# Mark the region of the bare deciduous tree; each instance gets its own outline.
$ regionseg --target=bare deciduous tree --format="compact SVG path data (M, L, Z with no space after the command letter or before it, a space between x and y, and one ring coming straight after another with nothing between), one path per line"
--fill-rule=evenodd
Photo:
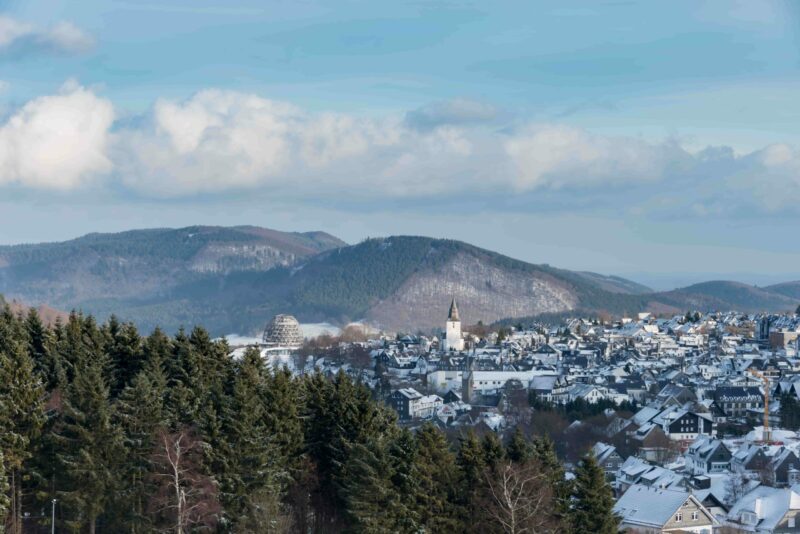
M538 463L533 461L523 464L501 463L494 469L488 469L485 473L485 494L483 500L483 508L487 518L487 525L490 529L509 534L533 534L557 531L557 523L552 517L553 503L553 496L544 471Z
M172 434L165 430L159 433L153 460L153 475L158 489L151 500L151 512L157 516L157 522L165 525L161 532L171 532L177 534L185 534L191 530L204 529L212 530L216 522L220 507L217 495L217 488L213 480L202 472L200 461L202 444L190 429L182 429Z
M749 481L745 475L741 473L734 473L726 480L725 487L725 492L726 492L724 500L726 505L730 507L734 505L738 501L747 493Z

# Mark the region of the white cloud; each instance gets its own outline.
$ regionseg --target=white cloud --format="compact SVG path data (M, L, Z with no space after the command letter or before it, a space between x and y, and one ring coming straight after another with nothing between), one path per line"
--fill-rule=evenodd
M114 117L113 107L110 102L97 96L89 90L73 83L67 83L57 95L39 97L27 103L0 126L0 184L19 184L26 187L45 189L70 189L81 186L112 169L112 164L107 154L110 130Z
M59 94L33 99L0 124L0 185L15 184L29 188L72 189L108 179L145 197L178 197L220 192L265 191L277 198L326 198L371 201L380 197L441 198L444 204L463 198L489 198L535 192L531 197L543 209L556 209L560 206L623 209L640 215L713 217L736 211L775 212L800 210L800 149L779 143L738 157L730 147L711 147L692 154L674 141L650 142L634 137L612 137L561 124L530 124L510 133L479 126L440 125L429 129L413 128L402 114L373 117L331 112L311 113L292 105L251 94L208 89L182 101L160 100L141 119L115 127L112 103L73 83L65 85Z
M661 179L669 166L689 157L687 153L672 143L653 144L634 138L600 136L575 127L560 125L542 125L530 127L509 139L504 146L516 169L513 183L519 190L529 190L541 187L557 188L572 186L596 186L611 185L628 182L653 182Z
M10 87L10 83L4 80L0 80L0 94L1 94L7 91Z
M0 15L0 51L16 49L18 53L29 53L33 51L54 51L66 53L82 53L92 48L94 44L93 38L69 21L61 21L48 28L40 28L17 20L7 16Z
M293 106L254 95L228 91L205 90L182 102L161 101L156 104L145 128L128 129L120 132L117 152L121 175L127 185L145 194L169 196L261 187L289 193L307 192L314 193L353 191L372 194L394 191L411 195L420 193L420 189L441 190L460 166L453 163L451 172L441 168L440 158L464 157L470 153L470 143L454 128L441 128L424 134L408 128L397 117L367 118L337 113L310 114ZM444 172L435 176L421 169L425 164Z
M90 50L94 45L94 41L92 37L70 22L63 21L56 24L51 28L40 34L40 39L44 42L50 44L56 49L71 53L81 53Z
M24 36L29 35L33 32L33 27L29 25L8 17L0 15L0 49L8 46L18 39Z

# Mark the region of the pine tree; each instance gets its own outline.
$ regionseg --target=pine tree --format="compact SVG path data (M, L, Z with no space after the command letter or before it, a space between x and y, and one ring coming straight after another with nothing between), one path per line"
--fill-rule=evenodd
M398 524L398 520L405 516L402 504L399 500L400 495L392 483L391 463L384 444L379 441L374 441L366 444L358 443L352 445L348 460L347 470L349 477L343 482L343 493L345 497L347 513L355 531L367 533L405 532Z
M113 423L121 429L124 448L124 454L118 470L120 489L118 500L122 507L119 516L131 532L145 532L152 527L146 512L148 498L152 489L148 476L154 441L158 432L167 425L164 407L165 379L159 366L145 367L122 391L114 404Z
M127 386L131 383L134 378L142 369L144 362L144 353L142 349L142 341L134 325L130 323L121 324L113 314L103 329L105 337L105 351L109 358L109 362L113 370L111 380L110 394L113 399Z
M519 426L516 426L511 438L506 448L506 454L509 460L516 463L526 463L533 455L533 451L531 446L527 439L523 435Z
M0 403L3 407L3 428L0 434L0 450L4 454L9 479L12 520L11 533L21 532L21 524L23 493L23 483L27 483L31 478L28 463L36 446L45 422L44 407L44 392L39 379L34 370L34 364L27 351L27 345L23 343L24 335L18 330L16 343L10 340L5 345L8 351L0 354Z
M10 510L10 499L8 494L10 489L6 473L6 469L4 457L2 451L0 451L0 534L5 533L5 528ZM0 403L0 409L2 409L2 405Z
M781 426L790 430L796 430L800 429L800 403L795 395L789 394L784 394L780 396L780 416Z
M464 516L458 502L460 485L459 474L454 455L450 450L443 433L427 422L416 434L417 448L416 464L419 487L417 498L416 509L420 517L420 526L430 532L454 532L462 530L461 518Z
M231 407L225 422L227 463L228 471L221 474L223 493L223 503L234 524L239 518L251 516L256 512L261 498L266 495L280 496L286 477L271 435L266 424L267 414L263 391L267 371L258 350L251 348L245 352L239 364L232 394Z
M60 359L52 346L53 341L51 333L44 325L35 309L31 308L25 320L25 325L28 336L28 351L34 362L36 372L48 392L59 386L64 377Z
M355 383L341 370L331 382L318 373L307 378L305 386L306 396L305 432L306 450L315 463L319 480L319 489L314 498L319 520L328 526L340 519L337 510L345 506L345 499L341 493L342 483L347 480L347 457L350 446L357 443L366 443L394 428L395 418L386 408L375 403L366 387Z
M613 507L615 502L612 490L606 481L605 473L591 453L580 462L576 472L574 492L574 505L571 517L571 532L578 534L615 534L618 530L619 518L613 514Z
M466 436L461 441L456 461L461 473L462 488L461 493L461 501L466 508L471 523L477 518L476 500L482 486L486 463L483 449L473 430L469 429Z
M286 369L282 369L271 373L266 373L263 395L265 406L265 415L268 434L274 438L274 442L280 462L293 474L298 468L303 445L303 429L300 413L301 398L300 393L301 387L300 383L292 378L291 372Z
M484 461L487 467L492 468L505 457L505 451L500 440L495 433L491 432L484 435L482 442L482 446L484 457Z
M109 402L109 387L104 373L105 365L103 353L81 359L73 364L74 380L70 385L64 400L63 419L57 434L60 451L57 457L63 471L65 487L59 488L61 497L76 514L67 523L74 528L88 526L89 534L94 534L98 518L112 501L117 488L117 472L122 449L122 435L112 423L112 415Z
M419 532L420 517L416 507L418 493L420 492L420 478L417 471L418 467L417 460L417 442L413 434L407 429L401 429L393 435L388 448L389 460L391 467L393 485L398 496L396 506L399 511L395 514L397 531L408 532Z
M553 511L556 518L563 523L567 523L570 510L570 506L572 491L572 483L565 478L565 471L555 452L555 446L552 440L548 436L544 435L534 440L533 447L533 457L541 466L548 478L550 486L553 488Z

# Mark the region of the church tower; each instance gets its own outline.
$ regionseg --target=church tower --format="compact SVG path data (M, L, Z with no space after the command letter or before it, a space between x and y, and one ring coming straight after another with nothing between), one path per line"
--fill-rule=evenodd
M457 305L455 299L453 298L448 315L446 323L444 350L462 351L464 347L464 341L462 337L460 320Z

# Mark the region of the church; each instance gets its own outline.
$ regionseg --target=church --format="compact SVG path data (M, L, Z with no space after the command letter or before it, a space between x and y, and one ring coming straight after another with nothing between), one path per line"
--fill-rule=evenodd
M457 305L455 300L453 297L446 322L446 328L443 337L443 350L448 351L460 351L464 349L464 340L462 336L460 319Z

